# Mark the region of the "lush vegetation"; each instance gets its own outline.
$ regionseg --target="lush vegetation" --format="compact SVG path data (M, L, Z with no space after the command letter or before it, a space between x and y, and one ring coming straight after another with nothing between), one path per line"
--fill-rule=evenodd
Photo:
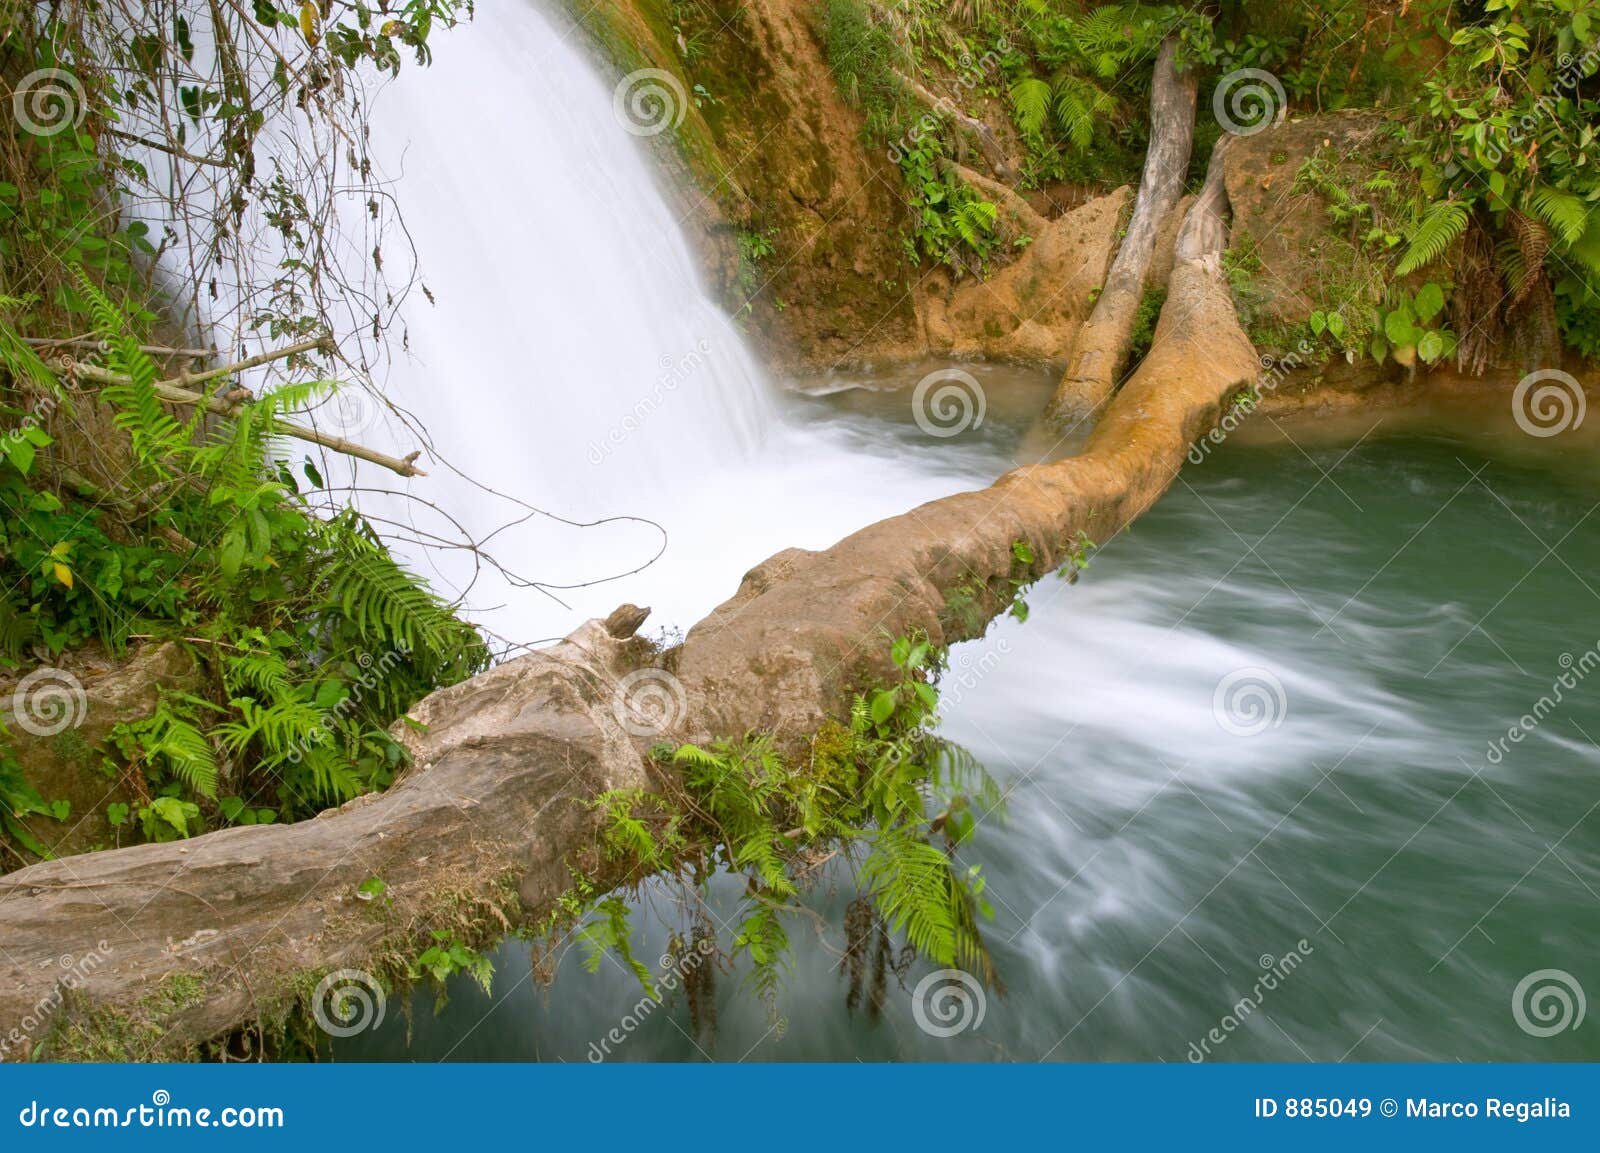
M819 884L834 857L846 857L862 893L847 911L845 956L853 1001L877 1012L888 970L902 971L916 954L943 966L959 966L992 983L996 974L979 930L980 919L991 916L980 865L959 865L956 855L981 820L1002 816L1002 798L992 779L966 753L933 735L941 654L922 639L899 638L890 653L900 679L857 696L847 723L826 723L801 754L782 750L766 735L752 734L706 746L659 747L655 756L672 769L660 791L612 791L597 798L606 853L636 877L665 873L675 878L688 923L706 926L705 893L714 873L725 870L748 878L732 956L749 960L751 984L776 1017L776 993L788 961L789 927L803 892ZM615 893L584 900L581 886L567 899L568 916L592 914L580 930L595 968L605 950L614 950L654 997L654 976L631 948L628 904ZM891 950L892 938L904 938L905 950Z
M1248 68L1269 73L1278 89L1243 111L1257 117L1376 108L1388 126L1359 175L1338 156L1315 156L1296 175L1296 188L1320 194L1346 249L1317 308L1318 318L1293 334L1263 333L1273 343L1308 339L1332 354L1432 363L1454 354L1466 368L1482 372L1493 350L1514 333L1551 354L1555 337L1585 356L1600 354L1600 231L1591 211L1600 191L1596 72L1600 67L1600 5L1591 0L1421 0L1402 6L1322 0L1265 6L1232 1L1201 6L1077 3L1054 0L995 0L956 4L828 0L829 59L841 91L862 109L872 144L890 143L905 180L913 230L906 243L912 258L941 257L981 272L1008 251L995 229L995 212L955 173L954 160L973 165L971 124L951 108L1009 131L1022 151L1016 183L1023 190L1067 184L1095 192L1137 180L1148 130L1146 111L1151 63L1165 37L1179 37L1181 63L1198 73L1201 97L1191 174L1196 180L1221 129L1210 107L1223 79ZM951 105L929 111L916 88L954 96ZM1237 285L1247 280L1247 254L1233 259ZM1445 307L1431 308L1433 283L1445 294ZM1002 105L1010 125L998 123L993 105Z
M344 337L329 306L351 285L324 252L329 220L314 177L291 183L287 164L257 165L280 117L291 112L340 137L356 126L341 90L361 64L398 68L402 48L425 60L428 32L454 5L414 2L380 20L363 7L284 9L257 0L248 18L224 18L205 4L152 5L134 20L121 5L73 2L7 18L0 67L17 84L42 74L56 91L7 121L0 157L0 403L8 428L0 442L0 655L7 667L64 662L87 644L115 657L131 644L173 640L189 648L201 672L186 691L166 690L151 716L118 724L105 747L86 752L128 800L111 802L105 814L119 842L181 838L219 825L299 818L389 783L403 758L385 729L425 692L486 667L484 640L386 552L370 524L324 490L319 458L290 448L283 421L334 390L361 386L327 379L352 364L334 353ZM207 378L195 404L173 406L170 383L208 358L227 363L231 349L201 358L169 334L203 336L198 320L233 309L281 374L255 397L228 371ZM11 847L46 856L49 838L28 832L24 817L72 817L61 801L39 795L9 744L0 747L0 833ZM178 196L155 169L162 157L199 182ZM165 266L196 269L188 282L154 275L157 250L177 253ZM263 234L273 237L270 261L248 250ZM155 198L171 215L134 210ZM302 351L275 358L279 342Z

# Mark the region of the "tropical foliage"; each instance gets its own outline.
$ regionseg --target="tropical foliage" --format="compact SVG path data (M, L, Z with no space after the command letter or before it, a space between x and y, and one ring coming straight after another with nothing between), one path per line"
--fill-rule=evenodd
M994 969L978 925L990 915L980 866L958 864L957 855L982 819L999 819L1003 808L998 787L967 754L933 735L940 656L926 641L901 637L890 652L900 679L856 698L847 724L826 724L803 755L788 754L763 735L655 750L659 760L678 769L663 791L617 790L597 798L606 852L637 878L663 872L676 876L692 921L715 871L726 870L748 878L732 955L749 959L752 986L772 1006L786 965L789 937L785 921L795 913L803 893L823 878L825 865L840 851L855 862L863 903L847 917L847 953L879 934L902 937L912 954L994 981ZM596 902L581 935L591 948L591 969L605 950L613 950L654 996L653 976L631 949L627 904L613 895Z
M429 32L456 8L446 0L413 0L380 19L363 7L293 10L258 1L246 12L186 1L141 9L84 0L6 17L0 59L6 77L42 77L57 87L30 104L19 89L0 149L0 508L0 662L12 667L55 661L86 644L116 656L133 644L172 640L191 649L203 675L188 691L167 690L151 715L119 724L98 754L133 799L105 813L120 837L168 840L219 825L301 817L389 782L403 757L386 728L425 692L484 668L489 653L481 637L390 555L357 512L312 498L325 484L317 458L291 450L280 434L284 419L338 387L327 379L338 334L330 305L352 287L326 254L327 204L313 175L277 162L298 146L276 126L288 114L347 144L355 174L367 176L349 95L360 67L398 68L402 52L425 61ZM233 308L237 332L304 349L275 362L276 378L253 397L231 373L212 374L196 403L175 404L169 382L205 356L163 344L173 331L195 336ZM0 746L0 836L38 856L50 849L22 820L66 815L33 787L9 745ZM162 249L181 252L158 281L151 260Z

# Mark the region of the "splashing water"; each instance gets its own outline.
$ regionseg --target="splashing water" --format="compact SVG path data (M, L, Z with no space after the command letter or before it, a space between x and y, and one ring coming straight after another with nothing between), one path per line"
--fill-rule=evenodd
M373 150L392 179L434 306L416 292L403 309L409 355L396 363L385 391L426 429L441 456L482 485L574 521L641 516L586 529L564 525L486 492L437 464L405 488L442 509L368 496L362 507L402 525L395 532L460 537L451 517L478 540L519 519L488 541L488 551L517 574L562 586L628 572L664 553L636 577L556 594L569 606L479 570L470 554L405 549L440 589L453 596L478 577L466 607L498 634L523 642L556 636L628 599L654 607L653 625L687 627L734 591L740 573L784 547L823 547L854 528L957 489L984 485L1009 462L987 448L949 453L936 470L903 467L930 439L907 441L904 428L865 446L859 424L828 419L833 411L771 387L739 332L703 291L683 230L655 183L628 86L600 81L574 42L533 6L511 5L488 10L439 40L433 67L404 72L376 101ZM417 446L403 430L374 427L352 436L402 454Z

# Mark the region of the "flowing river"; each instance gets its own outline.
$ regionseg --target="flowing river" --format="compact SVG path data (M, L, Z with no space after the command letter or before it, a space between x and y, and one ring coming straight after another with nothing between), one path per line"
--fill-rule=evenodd
M1027 623L1006 619L950 654L941 731L979 757L1009 792L1008 820L985 819L967 856L983 863L997 914L987 931L1007 994L986 996L983 1017L949 1038L919 1028L915 989L929 967L914 966L877 1020L847 1010L837 959L848 883L811 894L829 940L796 923L796 966L779 997L777 1027L738 971L719 975L717 1028L694 1029L680 992L607 1049L608 1059L809 1059L1448 1060L1600 1058L1593 1029L1538 1036L1539 978L1512 999L1524 977L1549 969L1596 989L1592 943L1600 892L1600 662L1593 448L1531 451L1515 432L1482 436L1468 423L1314 440L1298 425L1276 443L1227 445L1183 476L1157 508L1101 551L1076 586L1051 578L1033 589ZM526 945L502 947L492 997L458 980L441 1015L421 992L409 1027L400 1019L339 1049L347 1057L585 1059L640 1001L639 984L609 960L593 975L568 951L549 990L532 982ZM645 892L636 915L642 957L662 952L671 908ZM864 446L898 444L891 414L855 414ZM713 908L731 918L741 893L727 885ZM932 452L896 465L938 469Z
M770 1009L736 969L718 971L714 1013L692 1020L682 992L655 1006L613 961L589 974L568 941L549 988L534 979L528 945L509 941L496 952L492 995L456 978L440 1013L425 989L376 1030L335 1044L336 1059L749 1060L1373 1060L1600 1059L1600 1031L1564 1028L1600 983L1593 947L1600 895L1600 524L1593 518L1599 449L1587 429L1547 440L1521 434L1506 411L1461 407L1399 419L1274 423L1263 417L1187 469L1153 511L1099 550L1077 585L1050 578L1029 591L1030 613L952 651L941 703L942 734L973 753L1008 792L1008 813L987 815L964 857L983 864L996 914L985 930L1006 992L929 985L925 962L890 980L881 1014L849 1009L838 960L850 878L841 862L806 899L817 917L792 924L793 968ZM506 8L450 35L427 82L430 105L407 106L403 80L384 105L389 149L439 307L411 318L415 364L398 367L396 385L447 454L482 480L574 519L647 515L667 532L663 559L622 582L564 594L565 607L512 584L475 588L471 607L503 634L534 641L627 599L656 607L652 624L685 627L734 590L743 571L783 546L822 547L857 527L944 493L981 486L1013 466L1053 382L1047 373L968 365L986 394L985 422L949 438L916 423L909 386L933 365L775 389L704 294L643 154L611 118L611 89L536 11ZM529 575L566 584L637 566L660 546L653 529L628 521L593 530L530 523L498 541ZM425 206L451 200L453 163L512 122L460 114L490 80L500 101L524 109L537 147L505 150L505 179L471 221ZM502 513L444 475L411 485L481 531ZM675 908L651 885L634 901L638 956L662 953ZM732 919L742 883L714 883L712 914ZM471 569L428 560L442 586L464 588Z

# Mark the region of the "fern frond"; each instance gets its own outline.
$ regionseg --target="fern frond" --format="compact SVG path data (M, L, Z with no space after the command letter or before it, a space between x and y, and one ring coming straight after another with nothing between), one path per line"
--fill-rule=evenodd
M893 932L902 932L920 954L943 966L955 965L964 950L949 860L940 850L902 825L879 831L871 840L871 850L862 867L862 879L879 911Z
M142 464L165 473L170 459L184 454L189 447L180 424L165 408L153 388L158 374L154 361L143 351L137 339L127 331L123 315L81 269L76 270L78 288L88 302L97 337L107 346L107 369L123 381L105 386L101 394L115 409L113 424L129 434L135 455Z
M1010 93L1013 110L1019 126L1023 132L1034 134L1041 133L1050 113L1052 94L1048 81L1034 77L1027 77L1012 86Z
M1564 245L1570 246L1577 244L1582 240L1589 225L1590 210L1584 199L1573 193L1538 184L1526 196L1526 204L1554 230Z
M634 955L631 945L631 930L628 905L619 897L612 896L602 901L594 908L601 918L584 924L576 934L585 947L584 969L591 973L597 972L602 959L608 951L615 952L622 962L636 977L647 995L659 1002L660 996L649 968Z
M1459 201L1446 200L1433 203L1409 236L1407 249L1396 269L1396 275L1403 276L1423 267L1442 256L1465 231L1469 218L1468 208Z
M204 733L190 721L173 712L164 701L143 729L142 744L147 755L162 760L171 773L196 793L211 798L215 797L218 769L214 751Z
M4 317L0 314L0 368L15 381L27 381L40 391L49 393L55 400L65 402L67 395L53 372L38 355L21 337ZM9 297L0 297L0 310L12 307L22 303Z
M474 628L456 616L446 604L379 545L353 532L330 533L336 551L326 588L327 607L354 625L361 638L377 650L373 656L385 651L403 654L435 675L441 683L453 683L487 667L489 652Z
M1083 78L1064 72L1057 78L1053 105L1057 123L1071 144L1080 151L1086 151L1091 145L1096 124L1115 110L1115 100L1097 85Z

